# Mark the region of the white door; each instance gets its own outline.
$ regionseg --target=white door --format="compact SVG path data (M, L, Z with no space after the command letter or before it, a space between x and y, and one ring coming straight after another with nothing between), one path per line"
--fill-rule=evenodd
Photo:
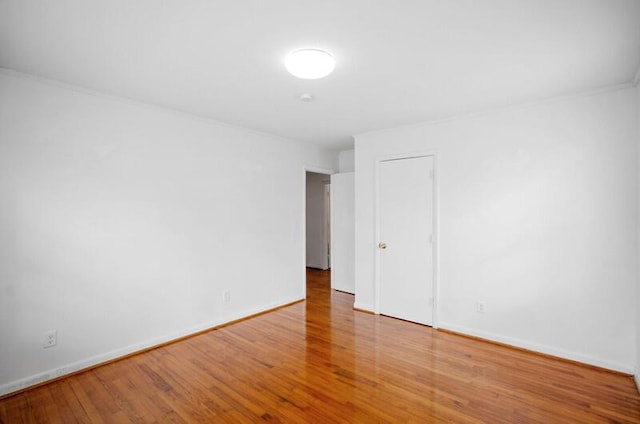
M355 294L355 211L354 172L333 174L331 178L331 288Z
M426 156L380 162L379 172L379 313L427 325L433 325L434 292L433 233L434 212L433 157Z

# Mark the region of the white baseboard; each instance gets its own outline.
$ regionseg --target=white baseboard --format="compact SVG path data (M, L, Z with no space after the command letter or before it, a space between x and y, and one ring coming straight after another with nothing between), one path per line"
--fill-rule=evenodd
M134 353L150 349L178 339L192 335L244 318L302 300L299 296L277 302L230 315L220 320L202 323L193 327L162 336L93 356L52 369L0 385L0 397L14 392L52 380L111 361L121 358Z
M636 371L634 375L634 380L636 384L636 386L638 390L639 393L640 391L640 369L636 368Z
M365 303L361 303L356 300L354 303L353 307L356 309L368 312L374 313L374 309L373 306Z
M500 343L533 351L594 366L631 375L634 373L634 367L631 365L604 360L579 353L544 345L500 335L468 328L454 324L443 322L439 322L439 328ZM639 377L636 373L636 384Z

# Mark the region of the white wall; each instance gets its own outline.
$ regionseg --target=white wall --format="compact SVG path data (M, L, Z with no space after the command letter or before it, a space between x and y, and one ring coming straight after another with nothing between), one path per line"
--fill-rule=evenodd
M327 210L327 204L328 200L325 195L325 184L330 184L330 176L328 175L311 172L306 172L306 263L308 267L323 269L329 268L327 246L326 221L325 214Z
M635 296L636 262L637 106L635 89L624 88L434 123L364 134L356 137L356 307L372 310L374 305L375 215L374 191L376 159L385 154L437 151L438 219L438 320L441 327L631 373L635 362ZM486 301L486 314L476 313L476 300Z
M305 166L336 169L338 154L315 147L123 100L85 93L6 72L0 76L0 394L185 334L302 298L304 293L302 198L304 186L300 176ZM42 349L42 332L53 329L58 330L58 347ZM231 301L223 304L223 290L231 290Z
M352 148L352 150L339 151L339 172L342 173L354 172L355 162L355 152Z

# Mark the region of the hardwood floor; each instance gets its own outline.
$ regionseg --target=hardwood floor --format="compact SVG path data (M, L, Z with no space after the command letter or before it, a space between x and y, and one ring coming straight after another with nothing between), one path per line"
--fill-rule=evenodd
M4 423L89 423L210 422L363 423L390 422L435 423L640 423L640 399L632 378L434 330L430 328L390 318L353 311L353 296L329 290L329 272L309 270L308 275L308 300L110 364L13 396L0 401L0 421Z

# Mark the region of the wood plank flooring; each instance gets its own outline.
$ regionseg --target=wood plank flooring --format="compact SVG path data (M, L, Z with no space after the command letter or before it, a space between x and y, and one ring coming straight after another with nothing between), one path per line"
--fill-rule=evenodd
M190 423L200 422L365 423L640 423L640 399L632 378L434 330L430 328L390 318L353 311L353 296L329 290L329 272L308 270L308 300L76 375L5 399L0 402L0 422L5 423L138 423L163 422Z

